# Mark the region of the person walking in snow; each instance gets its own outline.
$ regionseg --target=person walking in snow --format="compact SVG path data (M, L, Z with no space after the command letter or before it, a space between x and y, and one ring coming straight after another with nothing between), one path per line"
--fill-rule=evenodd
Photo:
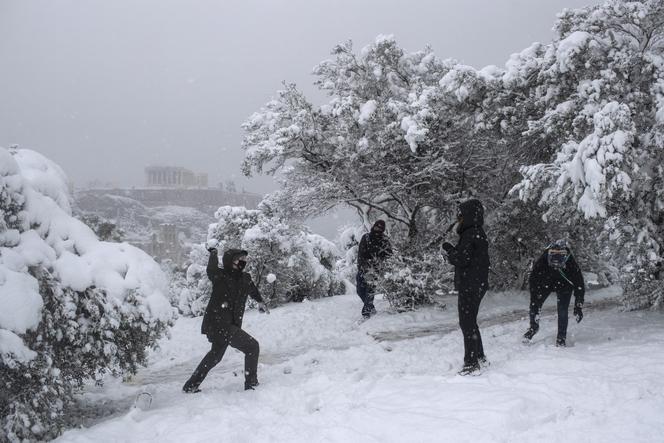
M477 320L480 304L488 288L489 258L487 237L483 229L484 220L483 216L484 210L480 201L476 199L471 199L460 204L457 216L457 232L460 236L459 243L455 246L446 241L442 246L447 254L447 259L455 268L455 288L458 292L458 304L459 322L464 341L464 365L459 374L466 375L476 372L480 369L480 363L487 363Z
M578 323L582 320L585 289L583 275L566 241L562 239L548 245L544 252L535 262L529 278L530 300L530 326L524 335L525 340L531 340L539 329L539 316L543 304L551 292L555 291L557 295L558 329L556 341L556 346L565 346L568 322L568 314L571 297L573 292L575 300L573 312Z
M212 294L203 318L201 330L212 344L211 349L205 356L183 387L183 391L187 393L200 392L199 387L211 369L221 361L228 346L238 349L245 354L245 390L253 389L258 385L257 374L257 369L259 354L259 342L241 328L248 295L258 303L260 311L270 313L249 274L243 271L247 263L247 252L239 249L230 249L225 252L222 259L223 269L218 268L218 251L213 247L208 249L210 254L207 269L207 274L212 283Z
M366 319L376 313L374 305L374 292L375 288L372 282L368 281L379 269L384 260L392 254L392 248L389 240L385 235L386 223L382 220L377 220L374 224L370 232L363 235L360 242L358 250L358 271L356 277L356 287L357 293L363 303L362 312L362 316Z

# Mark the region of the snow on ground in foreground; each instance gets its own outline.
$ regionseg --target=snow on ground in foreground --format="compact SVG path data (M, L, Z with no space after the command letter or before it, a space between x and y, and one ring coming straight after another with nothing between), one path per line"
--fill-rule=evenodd
M91 388L84 400L122 405L121 412L86 429L69 430L59 442L118 441L200 442L215 441L242 442L423 442L618 441L641 442L664 441L664 390L664 314L652 312L622 312L606 301L619 294L612 288L587 294L586 316L580 325L570 320L567 349L553 347L556 332L555 297L547 301L540 332L529 346L520 342L526 326L526 294L489 294L482 304L480 322L485 348L492 365L475 378L456 375L462 363L462 340L456 324L456 303L449 298L447 310L428 308L415 313L389 314L386 302L377 301L378 315L365 323L356 324L361 304L354 294L277 308L269 316L248 311L244 327L261 342L260 385L256 391L243 392L242 355L230 349L222 363L210 372L199 394L182 394L180 388L209 347L204 336L199 334L200 319L180 319L160 350L151 356L152 363L130 383L109 382L102 388ZM131 407L138 392L152 393L153 402L148 408L146 394L138 402L144 409Z

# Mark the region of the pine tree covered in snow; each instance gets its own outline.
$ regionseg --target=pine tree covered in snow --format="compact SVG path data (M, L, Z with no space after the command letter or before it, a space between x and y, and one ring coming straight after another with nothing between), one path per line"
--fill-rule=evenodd
M100 380L104 373L120 374L133 372L146 361L146 353L172 320L173 313L165 296L165 280L157 264L143 252L126 244L101 243L90 229L72 216L65 176L57 166L33 151L0 149L0 305L0 380L0 428L10 441L52 438L60 432L65 423L65 414L76 390L89 380Z
M664 248L664 84L664 3L660 0L631 1L609 1L603 5L566 11L560 15L555 28L557 37L550 45L527 49L511 67L510 76L517 78L536 76L530 95L539 112L530 116L527 137L541 141L532 147L540 151L545 161L522 168L523 179L515 189L523 200L537 200L546 210L546 219L568 226L570 230L594 229L594 241L610 246L603 251L610 260L622 269L628 306L636 308L661 305L664 295L661 271Z

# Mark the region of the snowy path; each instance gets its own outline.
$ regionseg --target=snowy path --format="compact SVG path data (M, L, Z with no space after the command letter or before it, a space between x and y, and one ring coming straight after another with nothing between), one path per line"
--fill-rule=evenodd
M368 322L356 326L359 303L353 295L281 307L268 316L248 313L246 328L260 340L262 349L258 391L242 392L242 379L233 374L241 369L242 355L231 350L222 364L211 372L198 395L182 395L180 387L209 346L198 332L200 319L181 319L173 330L173 340L163 342L162 349L153 355L151 364L130 383L110 382L103 388L91 388L84 398L91 407L90 416L105 409L116 413L89 428L68 431L59 441L67 442L108 441L218 441L241 442L266 441L417 441L663 441L664 379L664 316L660 313L623 313L611 305L616 290L589 293L588 302L594 304L581 324L570 324L568 349L554 348L555 327L554 300L547 301L540 332L528 347L519 340L527 325L525 294L496 294L483 302L480 325L491 366L481 377L457 377L462 357L461 335L456 327L456 305L450 299L447 310L430 309L397 315L387 314L384 302L378 303L379 315ZM145 410L131 408L137 393L146 390L154 396L152 406Z

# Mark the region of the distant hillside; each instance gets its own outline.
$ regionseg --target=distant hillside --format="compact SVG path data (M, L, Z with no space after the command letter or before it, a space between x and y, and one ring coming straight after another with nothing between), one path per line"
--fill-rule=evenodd
M258 194L244 193L232 193L217 189L208 188L204 189L103 189L83 190L75 193L75 201L77 212L84 214L93 214L116 224L124 233L124 240L139 247L159 259L171 259L177 262L183 261L191 243L199 243L206 239L208 225L214 221L214 212L222 205L239 205L254 209L262 197Z

